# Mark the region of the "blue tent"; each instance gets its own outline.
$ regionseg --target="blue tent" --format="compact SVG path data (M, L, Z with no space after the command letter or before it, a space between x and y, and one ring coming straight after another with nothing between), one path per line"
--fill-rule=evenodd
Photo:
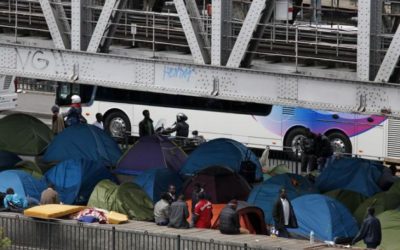
M8 170L0 172L0 192L6 192L7 188L13 188L15 192L22 197L32 197L40 201L41 192L48 187L45 182L36 179L32 176L24 171L20 170Z
M43 159L45 162L62 161L73 159L81 160L81 159L104 162L105 165L110 166L115 166L122 154L122 153L117 143L105 132L95 126L82 124L82 125L71 126L63 131L62 133L58 134L49 146L44 155Z
M219 139L214 139L202 144L192 152L180 171L181 174L185 176L192 176L203 169L212 166L221 166L231 168L234 172L239 173L242 162L248 160L255 164L256 168L256 180L262 180L263 176L262 169L258 159L254 153L244 145L239 142L229 139L221 138Z
M340 158L334 160L328 165L317 179L316 181L316 185L322 193L338 189L345 189L360 193L368 197L382 191L378 185L379 180L382 174L382 165L376 162L358 158Z
M255 187L251 192L247 201L248 203L253 204L260 208L264 211L265 221L269 224L274 224L273 220L272 215L273 208L279 196L279 193L282 188L285 188L289 200L292 200L302 195L314 193L317 193L317 191L309 181L303 177L299 175L291 174L280 174L272 177L261 184Z
M54 184L62 202L66 204L86 204L94 188L99 181L106 179L114 180L114 178L108 169L104 165L103 163L83 160L68 160L60 163L48 171L46 173L44 178L49 182Z
M15 154L10 152L4 151L0 151L0 172L2 168L6 168L5 169L14 167L18 162L22 161L22 159Z
M179 175L174 171L167 168L160 169L150 169L145 171L141 174L134 178L134 182L140 186L146 192L153 202L156 202L160 200L160 194L168 190L169 185L175 185L177 194L180 194L182 190L182 181Z
M332 241L337 237L343 238L354 237L358 231L358 226L356 221L347 208L339 202L332 198L322 195L316 194L312 194L299 197L293 200L292 203L293 209L296 215L299 227L296 229L290 229L289 231L298 235L308 238L311 231L314 231L315 238L322 241Z

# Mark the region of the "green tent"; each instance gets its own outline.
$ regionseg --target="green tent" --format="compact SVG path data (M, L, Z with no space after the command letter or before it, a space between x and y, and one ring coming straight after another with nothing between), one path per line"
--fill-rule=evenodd
M388 210L395 209L400 206L400 197L399 195L395 193L385 192L381 192L369 198L362 203L353 214L359 224L361 224L365 217L367 212L368 207L373 205L375 209L375 214L378 215Z
M347 207L352 214L356 211L356 209L368 198L363 195L357 192L356 192L349 190L341 189L338 189L327 192L323 194L330 197L340 202L346 207Z
M400 179L396 181L387 192L387 193L391 193L399 195L400 198Z
M282 164L278 165L277 165L271 168L267 171L267 174L271 176L282 174L290 173L289 169L286 165Z
M108 210L109 211L115 211L127 215L129 219L144 220L148 221L154 219L153 212L153 204L151 200L147 195L137 184L131 183L124 183L119 186L111 181L109 180L103 180L97 184L90 197L88 204L91 207L95 207Z
M400 245L399 241L400 229L400 210L389 210L384 212L377 216L380 221L381 225L382 233L382 240L381 244L378 248L382 250L398 250L400 249L399 245ZM365 244L361 241L355 246L361 247L365 247Z
M24 171L28 173L37 179L41 179L43 175L42 172L42 171L34 162L30 161L22 161L16 164L14 169L19 169Z
M12 114L0 119L0 150L2 150L15 153L19 155L29 155L33 156L41 154L49 144L53 137L53 133L48 126L36 118L25 114Z

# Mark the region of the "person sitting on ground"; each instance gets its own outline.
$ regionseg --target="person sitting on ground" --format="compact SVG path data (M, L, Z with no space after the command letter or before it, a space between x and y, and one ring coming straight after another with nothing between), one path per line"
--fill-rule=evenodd
M58 194L55 190L55 188L54 184L50 183L48 184L48 188L44 190L41 194L40 204L42 205L49 204L58 204L60 203L59 199Z
M205 138L201 135L198 134L200 133L196 130L195 130L193 131L192 132L192 136L193 136L192 138L194 142L195 145L197 146L201 144L206 142Z
M168 226L174 228L189 228L189 224L187 220L189 216L189 213L187 203L185 202L185 198L183 194L179 195L178 200L172 203L171 206L170 211L169 222Z
M176 187L173 185L169 185L167 194L169 195L169 200L170 204L176 201L177 200L176 193Z
M10 209L21 210L27 208L29 204L28 205L28 200L16 194L12 188L8 188L6 191L6 195L3 201L4 208Z
M103 115L101 113L97 113L96 116L96 121L92 124L95 126L103 130L104 130L103 119Z
M206 196L204 192L200 192L198 196L199 200L195 206L193 217L193 225L197 228L211 228L211 221L213 216L212 209L212 203L206 199Z
M353 245L358 242L358 241L363 240L366 245L368 249L374 249L378 247L380 245L382 237L380 220L374 216L375 212L375 210L373 207L369 207L367 211L368 213L367 217L363 222L361 227L358 233L354 239L353 238L352 245Z
M231 200L223 209L220 214L219 223L220 221L219 228L220 232L223 234L231 234L250 233L245 229L240 228L240 223L239 216L236 210L238 205L238 201L236 200Z
M170 207L169 199L169 195L166 193L162 193L161 195L161 199L155 204L154 209L154 215L156 224L160 226L164 226L168 225L169 221Z
M298 226L297 220L292 206L290 201L287 198L286 190L281 188L280 195L274 206L273 211L273 218L275 223L275 227L278 232L278 236L288 238L289 236L289 232L288 234L287 228L297 228Z
M51 110L53 114L52 119L52 130L55 135L56 135L60 133L65 129L64 120L62 116L59 112L60 112L60 108L56 105L52 106Z

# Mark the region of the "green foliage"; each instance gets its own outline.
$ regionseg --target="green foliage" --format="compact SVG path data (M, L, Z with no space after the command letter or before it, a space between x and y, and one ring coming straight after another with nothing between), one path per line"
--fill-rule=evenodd
M10 246L11 246L11 240L5 236L3 231L0 227L0 249L5 249Z

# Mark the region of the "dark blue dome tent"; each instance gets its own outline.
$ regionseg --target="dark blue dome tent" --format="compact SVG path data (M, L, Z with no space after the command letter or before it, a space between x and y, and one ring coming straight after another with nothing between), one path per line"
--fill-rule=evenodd
M64 131L57 135L48 147L43 157L43 161L48 162L59 162L73 159L78 160L82 159L86 160L102 162L107 166L115 166L122 154L122 153L117 143L107 133L93 125L81 124L83 125L76 125L66 128Z
M293 174L283 174L274 176L253 188L247 200L248 203L253 204L262 209L264 213L266 224L274 224L272 213L275 203L279 197L280 190L284 188L290 201L302 195L315 193L319 193L310 182L305 178L299 175Z
M138 185L147 193L150 198L155 203L160 200L160 194L163 192L167 192L168 188L171 184L175 186L177 195L181 194L183 183L178 173L168 168L163 168L159 169L150 169L145 171L141 174L135 177L134 182Z
M106 168L102 162L96 162L84 160L68 160L60 163L48 171L46 173L44 178L49 182L53 183L61 201L66 204L86 204L91 194L97 183L104 179L115 180L110 171Z
M305 238L309 237L311 231L313 231L316 239L323 241L333 241L337 238L352 238L358 233L358 226L356 220L344 205L332 198L318 194L311 194L299 197L293 200L292 203L293 209L295 213L299 227L295 229L289 229L289 232L294 233Z
M180 171L180 174L185 177L188 176L192 176L204 169L211 166L221 166L229 168L235 172L241 174L248 182L262 181L263 175L261 165L256 155L242 143L230 139L222 138L214 139L202 144L192 152ZM249 172L244 169L248 166L254 166L253 177L249 176Z

